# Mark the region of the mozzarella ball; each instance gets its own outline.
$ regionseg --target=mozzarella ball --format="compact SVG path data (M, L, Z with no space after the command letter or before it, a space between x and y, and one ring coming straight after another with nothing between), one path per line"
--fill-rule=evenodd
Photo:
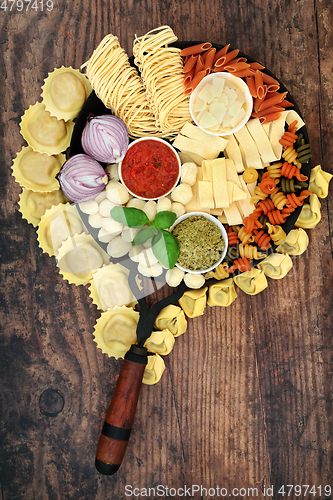
M121 234L122 238L125 242L132 242L135 236L139 230L139 228L133 228L125 227L124 225L124 227Z
M106 195L108 199L109 200L114 203L118 205L126 204L129 200L129 194L126 188L122 183L112 180L111 180L106 187Z
M88 200L90 201L83 202L79 204L79 206L82 212L86 214L92 215L97 213L99 209L99 207L98 203L94 200Z
M198 169L197 165L193 162L185 162L181 167L181 182L193 186L196 182L197 175Z
M111 201L106 198L106 199L102 201L99 205L99 213L104 217L111 217L110 213L112 208L113 208L117 205L116 204L111 202Z
M170 199L166 197L161 197L163 198L158 199L157 204L157 212L164 211L170 211L171 207L171 201Z
M151 266L157 263L159 261L158 260L153 253L152 248L147 248L149 249L144 249L138 256L138 263L144 266Z
M155 201L154 200L150 200L148 201L147 201L143 209L150 221L154 220L157 210L157 205Z
M179 217L185 213L185 206L181 203L177 202L173 202L171 205L171 211L173 212Z
M192 189L190 185L185 183L181 183L172 191L171 195L172 201L181 203L184 205L188 204L192 199L193 198L193 194Z
M109 234L118 235L120 234L123 228L123 225L110 217L106 218L103 218L102 222L101 223L101 227L106 230Z
M99 204L100 203L105 199L106 199L106 191L105 189L95 197L94 200L95 201Z
M90 225L94 228L101 228L102 226L102 224L103 218L99 212L98 212L95 214L89 215L88 221Z
M109 243L115 236L114 234L111 234L103 228L99 229L98 238L101 242L105 243Z
M203 286L205 282L205 278L203 274L199 274L187 273L184 277L184 281L187 287L194 289L199 289Z
M129 255L130 259L134 262L138 262L140 253L142 252L144 248L143 245L139 245L135 246L132 246L130 250L129 251Z
M129 207L131 207L143 210L144 207L146 203L145 200L140 199L136 198L131 198L133 199L130 199L126 206Z
M168 285L172 287L176 287L180 284L184 277L185 273L185 272L177 267L173 267L175 268L169 269L166 273L166 281Z
M118 181L120 180L118 168L118 164L117 163L115 164L109 164L105 169L106 171L109 175L109 179L111 180Z
M151 266L146 266L139 263L138 266L138 272L144 276L149 277L156 277L161 275L163 271L163 269L160 263L157 263Z
M130 250L132 246L131 243L124 242L120 235L117 236L111 240L107 247L107 254L114 258L118 258L123 256L127 254Z

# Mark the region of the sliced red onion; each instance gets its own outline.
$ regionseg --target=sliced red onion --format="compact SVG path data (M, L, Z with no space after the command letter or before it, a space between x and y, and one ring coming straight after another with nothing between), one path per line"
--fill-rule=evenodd
M129 143L129 138L127 129L125 123L119 117L112 115L100 115L102 116L89 117L83 131L81 141L83 149L88 155L101 162L108 163L116 163L122 160L126 153Z
M105 187L108 182L108 175L100 164L88 155L82 154L78 154L68 159L63 165L57 177L64 195L71 201L80 203L91 200L104 190Z

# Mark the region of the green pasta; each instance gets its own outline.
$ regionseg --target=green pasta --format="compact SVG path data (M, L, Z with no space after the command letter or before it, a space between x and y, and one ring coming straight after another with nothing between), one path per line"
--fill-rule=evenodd
M305 144L305 142L303 139L302 142L304 141L304 144L297 148L298 160L301 163L305 163L313 156L311 150L311 149L309 144Z
M306 182L296 181L296 179L292 178L293 179L289 179L285 177L281 177L280 180L280 186L283 193L286 194L294 193L298 190L303 188L307 188L307 184Z

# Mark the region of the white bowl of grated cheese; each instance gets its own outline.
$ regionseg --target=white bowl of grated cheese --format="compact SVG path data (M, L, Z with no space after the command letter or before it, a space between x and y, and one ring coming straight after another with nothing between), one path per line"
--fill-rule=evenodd
M247 85L242 79L226 72L213 73L205 77L192 92L190 98L190 110L192 118L198 127L209 134L223 136L229 135L241 129L247 122L251 115L253 104L253 100Z

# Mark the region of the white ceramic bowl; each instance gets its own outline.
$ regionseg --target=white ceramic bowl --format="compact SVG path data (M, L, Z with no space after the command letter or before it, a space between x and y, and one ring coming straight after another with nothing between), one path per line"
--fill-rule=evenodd
M174 224L170 229L171 232L175 226L184 220L191 216L203 216L209 220L215 223L220 230L225 243L225 248L221 255L220 259L212 266L208 268L204 269L192 270L185 268L176 263L176 266L187 273L197 274L206 273L216 268L223 260L227 252L228 246L228 237L225 229L221 222L215 217L209 214L202 212L191 212L183 215L178 218L177 219Z
M219 72L217 73L213 73L203 78L203 79L192 92L190 98L190 111L192 118L196 124L200 128L207 133L214 135L220 136L224 136L229 135L241 129L247 122L250 118L253 106L253 100L248 87L244 81L240 78L233 75L227 72ZM233 128L225 131L219 132L221 131L214 132L204 128L198 123L197 119L198 113L193 110L194 105L197 95L207 83L212 83L213 80L218 78L223 78L233 83L233 84L241 89L245 97L245 109L246 113L242 120Z
M147 136L148 137L143 137L135 140L131 143L130 143L127 151L136 144L143 141L152 140L162 143L172 150L177 160L178 164L178 175L176 180L171 189L167 192L160 196L152 198L144 197L140 196L134 192L129 189L123 179L122 174L122 160L118 166L118 171L120 180L124 185L131 195L137 198L145 200L156 200L160 198L164 197L171 193L171 192L175 187L178 183L180 178L181 172L181 161L176 150L175 150L171 144L164 140L159 138Z

